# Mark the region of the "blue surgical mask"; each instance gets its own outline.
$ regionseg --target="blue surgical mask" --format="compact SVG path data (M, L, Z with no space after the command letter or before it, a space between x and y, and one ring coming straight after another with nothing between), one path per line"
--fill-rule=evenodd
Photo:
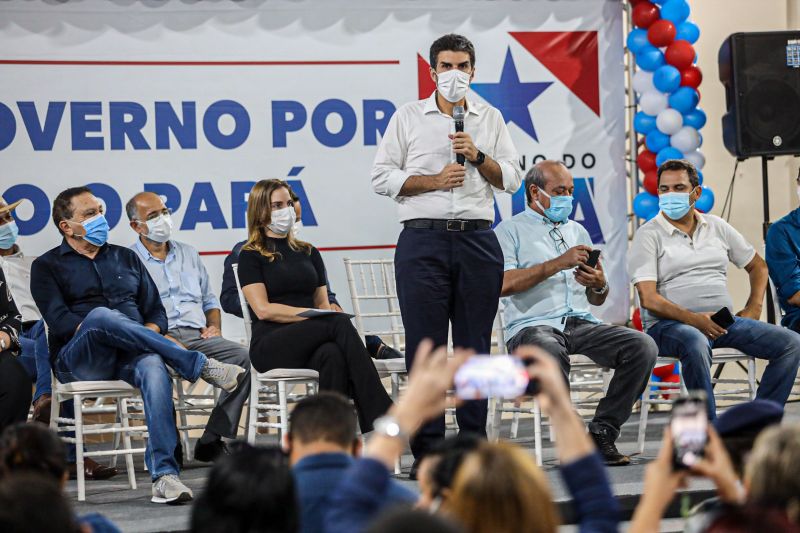
M536 200L537 205L542 209L547 218L554 222L561 223L566 222L573 209L573 196L552 196L546 193L543 189L539 189L540 192L550 199L550 207L546 209Z
M690 200L690 193L672 192L659 194L659 208L670 220L678 220L685 216L692 207Z
M0 249L11 249L16 242L19 232L16 222L12 220L12 221L0 226Z
M107 241L110 227L106 219L102 213L86 220L82 224L87 233L83 237L83 239L96 246L103 246Z

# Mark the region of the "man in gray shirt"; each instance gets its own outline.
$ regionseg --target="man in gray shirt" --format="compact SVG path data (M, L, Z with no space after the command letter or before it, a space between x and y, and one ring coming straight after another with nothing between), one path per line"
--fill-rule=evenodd
M659 354L680 358L686 388L703 390L707 393L709 418L715 418L715 404L710 372L712 348L734 348L753 356L769 360L756 397L784 404L791 391L800 362L800 335L786 329L759 321L768 276L765 262L739 232L718 216L699 214L693 207L700 194L698 174L694 166L685 160L669 160L658 168L659 214L636 231L629 255L629 271L638 293L645 330L659 345ZM751 289L747 304L736 314L734 323L725 330L709 317L724 307L733 310L733 302L727 290L727 268L729 261L748 272Z

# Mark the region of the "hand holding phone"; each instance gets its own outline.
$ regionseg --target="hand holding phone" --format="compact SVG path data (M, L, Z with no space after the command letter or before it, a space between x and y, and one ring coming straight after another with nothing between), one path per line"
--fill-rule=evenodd
M674 402L670 420L670 429L673 441L673 466L676 470L689 468L704 456L706 446L708 438L708 423L705 394L701 391L692 391L688 395L682 396Z
M593 269L597 266L601 252L601 251L596 249L589 252L589 256L585 264L589 267Z
M491 397L513 399L525 394L530 381L527 370L521 360L510 355L477 355L469 358L456 372L454 380L457 398L468 400L485 399Z
M727 330L730 327L736 322L729 308L728 307L724 307L709 317L715 323L722 328Z

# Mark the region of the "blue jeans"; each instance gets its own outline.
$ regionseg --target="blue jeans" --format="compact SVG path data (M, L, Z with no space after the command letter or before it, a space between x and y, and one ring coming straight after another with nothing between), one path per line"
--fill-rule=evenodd
M31 380L35 382L35 392L33 398L33 403L44 394L52 394L52 389L48 343L43 320L39 320L32 326L23 330L19 336L21 351L19 360L25 368Z
M74 337L61 349L55 366L59 381L96 380L121 379L141 390L149 436L145 459L153 481L166 474L179 474L179 468L174 456L177 440L172 401L172 382L166 367L167 363L184 379L194 381L199 378L207 359L202 353L184 349L118 311L97 307L87 315Z
M769 360L757 392L757 398L773 400L783 405L791 392L800 362L800 335L782 327L751 319L735 317L735 323L727 329L727 333L712 341L696 328L674 320L661 320L646 331L659 345L659 355L680 358L683 378L688 389L701 389L707 393L709 418L714 419L716 415L710 368L713 348L734 348L754 357Z

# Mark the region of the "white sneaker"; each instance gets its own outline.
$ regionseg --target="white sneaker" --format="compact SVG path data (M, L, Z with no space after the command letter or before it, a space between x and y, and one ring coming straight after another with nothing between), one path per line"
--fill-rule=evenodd
M193 498L193 492L181 482L177 475L171 474L167 474L158 478L152 485L152 497L151 502L162 504L176 504L191 501Z
M239 383L239 378L245 371L245 369L236 365L219 362L219 361L209 358L206 365L202 368L201 375L202 379L213 386L220 388L230 393L238 387Z

